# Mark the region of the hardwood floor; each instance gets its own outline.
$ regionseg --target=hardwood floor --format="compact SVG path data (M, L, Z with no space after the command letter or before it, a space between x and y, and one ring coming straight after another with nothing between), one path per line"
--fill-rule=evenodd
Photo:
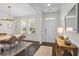
M33 42L33 44L28 47L24 50L22 51L18 54L15 56L33 56L37 50L38 50L41 45L48 46L52 46L54 49L54 45L56 44L52 43L47 43L45 42L41 44L38 43L40 42ZM52 56L55 56L55 53L53 48L52 51ZM30 42L32 42L31 40Z

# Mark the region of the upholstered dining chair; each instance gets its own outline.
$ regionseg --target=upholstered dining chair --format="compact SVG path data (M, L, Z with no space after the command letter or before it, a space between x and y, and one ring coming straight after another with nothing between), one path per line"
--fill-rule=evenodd
M25 40L26 36L25 32L24 34L23 32L23 40Z
M0 33L0 35L7 35L7 33Z
M23 33L19 38L18 40L21 45L23 38Z
M11 39L10 37L8 41L3 41L0 43L2 43L4 47L4 51L5 53L7 49L8 50L10 51L10 56L11 54L11 49L14 48L17 50L17 47L16 46L18 43L16 36L12 36Z
M19 37L18 41L20 45L20 48L22 43L23 43L25 36L26 38L25 34L23 34Z

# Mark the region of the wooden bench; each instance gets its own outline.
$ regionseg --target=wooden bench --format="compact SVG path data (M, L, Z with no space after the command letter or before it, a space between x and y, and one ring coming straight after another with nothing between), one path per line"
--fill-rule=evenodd
M35 56L52 56L52 47L48 46L41 46L36 52L34 55Z

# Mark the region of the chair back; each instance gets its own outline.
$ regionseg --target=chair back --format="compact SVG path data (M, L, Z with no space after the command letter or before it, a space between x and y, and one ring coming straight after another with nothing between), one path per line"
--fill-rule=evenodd
M25 33L23 33L19 38L19 40L23 40L26 36L25 37Z
M23 37L24 40L26 36L26 35L24 32Z
M7 33L0 33L0 35L7 35Z
M9 43L15 43L17 40L16 36L12 36L9 40Z
M8 42L4 40L3 41L2 39L1 44L6 44Z
M19 38L19 40L23 40L23 33Z

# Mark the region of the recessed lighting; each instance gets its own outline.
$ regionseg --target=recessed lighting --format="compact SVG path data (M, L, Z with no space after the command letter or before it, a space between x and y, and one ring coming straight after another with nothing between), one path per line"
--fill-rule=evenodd
M48 4L49 7L51 4Z

